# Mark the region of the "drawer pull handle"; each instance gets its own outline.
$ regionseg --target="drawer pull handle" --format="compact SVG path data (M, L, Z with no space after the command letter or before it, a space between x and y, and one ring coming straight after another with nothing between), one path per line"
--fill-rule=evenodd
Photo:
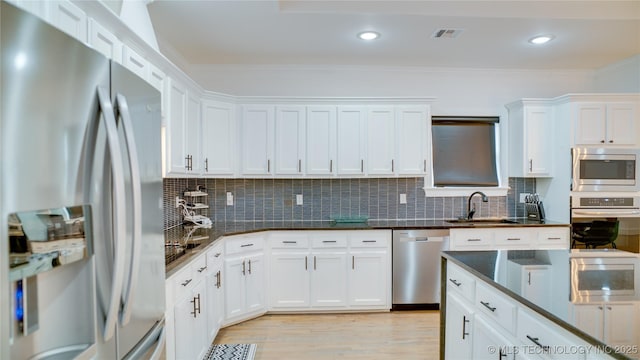
M218 258L221 254L220 252L219 252L215 254L214 257Z
M249 247L255 245L252 243L248 244L244 244L240 246L242 247Z
M469 238L471 239L467 239L467 241L472 242L478 242L482 240L478 238Z
M366 243L375 243L378 241L374 240L364 240L361 242Z
M297 241L282 241L283 244L297 244Z
M183 286L187 286L192 280L193 279L189 279L184 282L180 284Z
M452 278L448 279L456 286L458 287L462 285L463 284L459 282L455 279L450 279Z
M206 266L199 268L197 271L200 273L204 272L203 271L207 269L207 266Z
M521 240L521 238L507 238L508 241L517 241Z
M335 243L338 241L332 240L325 240L321 242L325 243Z
M547 240L561 240L561 238L559 237L547 237Z
M491 307L489 302L486 302L480 301L480 303L492 312L495 312L496 308L497 307Z
M248 274L251 274L252 273L251 264L251 260L248 260Z
M543 349L544 351L548 351L549 350L549 346L542 345L539 341L539 338L535 337L531 337L530 335L526 335L526 337L536 345Z

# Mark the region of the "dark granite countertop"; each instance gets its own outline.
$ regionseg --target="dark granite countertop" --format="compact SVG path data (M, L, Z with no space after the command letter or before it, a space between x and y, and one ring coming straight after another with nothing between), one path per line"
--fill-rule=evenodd
M570 299L570 256L578 251L566 249L568 250L505 250L483 251L446 251L442 253L443 258L456 264L508 296L536 312L590 344L600 349L607 349L607 354L617 359L631 359L623 354L615 353L614 350L595 338L571 325L569 309ZM551 274L548 291L549 301L543 304L529 299L508 278L513 275L509 270L509 262L520 264L540 263L550 266Z
M166 277L170 276L182 267L192 257L221 237L271 230L351 230L384 229L396 230L409 229L440 229L463 228L502 227L543 226L569 226L569 224L550 221L542 223L538 221L532 221L525 218L509 218L510 223L451 223L444 220L370 220L365 223L337 223L331 220L325 221L266 221L262 222L248 221L214 223L212 229L199 229L194 232L193 237L195 241L188 242L185 248L183 239L190 229L181 225L165 231L165 244L176 244L165 246L166 264Z

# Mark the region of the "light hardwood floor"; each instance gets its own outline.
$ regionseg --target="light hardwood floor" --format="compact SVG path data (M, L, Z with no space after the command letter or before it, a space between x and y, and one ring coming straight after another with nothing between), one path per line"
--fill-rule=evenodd
M369 360L382 359L422 360L439 359L439 311L397 311L386 313L266 315L246 322L221 329L213 343L254 343L258 345L255 360L267 360L276 359L280 360L297 359L313 360L342 359L365 359Z

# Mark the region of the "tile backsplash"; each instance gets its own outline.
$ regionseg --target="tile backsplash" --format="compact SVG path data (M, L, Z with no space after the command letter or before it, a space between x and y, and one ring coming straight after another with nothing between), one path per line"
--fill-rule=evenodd
M203 210L214 222L237 221L295 221L328 220L334 217L348 217L365 216L374 220L397 219L450 219L465 215L467 210L467 197L426 197L423 188L424 178L316 179L227 179L167 178L163 179L164 197L164 219L165 229L181 224L181 214L175 206L177 196L191 202L208 202L209 209ZM530 193L535 192L535 179L521 178L509 178L510 189L506 197L490 197L488 203L483 203L474 197L474 201L477 205L476 217L525 217L524 205L519 203L519 194L525 192ZM182 193L189 188L195 190L197 186L206 189L208 196L200 199L185 198ZM233 194L233 205L227 205L227 192ZM302 205L296 205L296 195L302 195ZM406 204L400 204L400 194L406 194Z

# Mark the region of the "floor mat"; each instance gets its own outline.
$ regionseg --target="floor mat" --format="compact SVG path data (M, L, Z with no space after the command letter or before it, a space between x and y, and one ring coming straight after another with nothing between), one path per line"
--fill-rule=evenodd
M203 360L253 360L256 352L257 345L255 344L213 344L208 351Z

